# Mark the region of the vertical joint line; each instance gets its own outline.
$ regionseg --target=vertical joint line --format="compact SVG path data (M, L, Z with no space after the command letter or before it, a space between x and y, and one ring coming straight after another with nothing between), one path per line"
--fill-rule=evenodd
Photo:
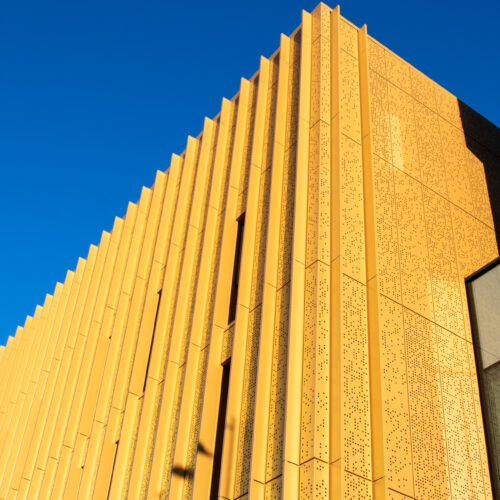
M143 390L143 394L146 389L146 385L149 372L150 364L155 337L157 325L158 316L159 312L159 306L161 301L162 289L158 290L158 298L155 316L152 335L150 345L147 364L144 379Z
M378 286L376 268L375 204L374 199L374 187L371 140L371 127L369 85L369 70L367 48L367 30L365 25L358 32L358 49L362 147L363 185L364 222L365 226L365 246L367 293L368 345L369 352L370 408L372 460L372 481L378 480L384 476L384 450L383 429L382 388L380 358L380 345L378 317Z

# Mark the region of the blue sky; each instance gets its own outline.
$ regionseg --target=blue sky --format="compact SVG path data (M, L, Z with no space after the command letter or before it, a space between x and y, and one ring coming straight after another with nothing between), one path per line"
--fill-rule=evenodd
M90 243L98 243L102 229L110 230L115 216L124 214L128 200L137 201L142 185L152 185L156 169L166 170L171 154L183 152L188 134L195 136L201 131L204 117L217 115L222 97L232 97L238 90L240 77L249 77L258 69L259 55L270 56L278 46L280 33L290 34L301 21L301 8L311 11L318 1L203 1L177 2L157 1L85 2L4 0L0 5L0 203L1 220L0 269L0 345L24 321L65 276L67 269L74 269L78 256L86 257ZM478 0L472 3L461 0L384 1L348 0L341 4L341 14L358 26L367 23L369 33L499 126L500 122L500 79L498 23L500 19L499 0Z

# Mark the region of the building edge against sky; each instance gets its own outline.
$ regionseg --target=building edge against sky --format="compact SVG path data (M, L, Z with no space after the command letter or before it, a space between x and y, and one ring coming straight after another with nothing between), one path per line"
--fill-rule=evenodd
M223 102L219 116L206 120L198 138L189 137L183 155L173 155L171 164L112 227L55 289L0 352L0 498L269 498L490 498L498 476L494 459L487 452L465 280L498 258L497 232L500 226L500 135L498 129L417 70L340 16L339 10L320 4L289 37L282 34L278 51L269 58L261 58L259 71L249 80L242 79L239 94Z

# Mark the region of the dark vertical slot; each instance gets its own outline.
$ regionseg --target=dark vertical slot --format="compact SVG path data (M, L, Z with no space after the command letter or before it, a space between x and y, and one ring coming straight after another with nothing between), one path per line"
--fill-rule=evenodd
M223 367L219 407L215 445L213 465L211 486L210 495L210 500L217 500L218 496L223 445L228 393L230 369L230 359Z
M145 392L147 379L149 371L152 351L152 349L154 342L157 324L158 315L161 298L162 291L161 289L158 293L158 299L155 317L152 336L149 351L147 366L145 374L143 389L143 392Z
M241 259L242 244L243 238L245 213L243 214L237 219L238 225L235 252L231 290L230 303L229 308L228 323L235 321L236 311L239 279Z
M116 443L115 451L112 468L109 483L108 488L108 492L107 499L109 500L110 497L109 496L111 488L112 481L114 473L114 469L116 464L117 452L118 451L119 439Z

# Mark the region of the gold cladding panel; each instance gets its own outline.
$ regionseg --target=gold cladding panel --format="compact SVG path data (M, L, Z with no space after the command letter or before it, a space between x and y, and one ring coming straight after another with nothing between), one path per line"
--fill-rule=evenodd
M352 56L357 59L358 57L358 47L357 30L352 24L345 20L342 17L339 21L339 42L340 48Z
M483 482L474 410L474 403L471 388L467 346L466 341L441 328L437 329L439 356L439 363L448 453L451 493L454 498L480 498L484 495Z
M397 218L394 185L394 174L392 166L377 156L373 156L372 163L374 183L375 205L375 215L376 260L379 292L401 303L401 283Z
M329 459L328 445L329 439L329 341L329 280L330 274L329 267L321 262L317 262L306 268L305 285L305 305L303 367L302 396L301 437L301 463L305 462L314 457L325 461Z
M340 74L339 90L340 100L340 128L341 132L361 145L361 132L360 123L361 113L360 109L359 70L358 60L341 49L339 56Z
M341 497L343 500L358 499L364 499L369 500L373 498L372 490L373 486L373 483L363 478L344 470L341 473Z
M341 246L341 271L362 283L366 281L365 242L363 195L363 178L361 145L341 133L340 144L341 157L340 164L340 206L341 226L340 230Z
M260 173L260 181L259 196L256 229L256 239L253 257L253 264L252 285L250 303L250 309L254 309L258 305L262 304L263 294L263 289L265 266L265 260L267 236L267 230L269 219L269 208L270 192L272 173L272 168L269 167Z
M329 153L330 135L330 126L319 120L310 130L309 161L308 196L307 227L306 266L319 260L328 264L330 260L330 229L329 225L330 215L330 157Z
M435 89L436 85L432 80L415 68L409 65L412 94L415 99L434 112L436 112L436 104Z
M288 339L290 286L286 285L276 293L275 319L274 330L271 385L270 399L268 441L266 463L266 480L270 480L282 473L282 465L284 446L284 429L286 402L286 382Z
M330 109L330 42L329 31L328 33L317 37L312 46L311 77L311 125L315 125L319 119L328 124L331 116ZM322 27L326 24L323 22Z
M368 358L368 338L366 308L367 304L366 287L344 274L341 279L341 395L342 427L341 431L343 436L342 447L342 454L345 469L364 478L371 479L371 443Z
M282 500L282 477L279 477L266 484L265 489L265 500Z
M300 466L300 488L299 490L300 498L307 499L315 499L328 498L329 486L328 488L329 472L329 464L316 459L312 459Z
M407 363L403 316L403 306L380 294L379 303L380 347L382 371L382 394L385 466L387 487L392 488L412 497L414 493L413 483L412 443L411 439L410 416L408 400L408 386Z
M391 126L388 90L388 82L377 73L371 71L369 75L370 97L371 129L371 134L373 153L388 162L392 164L392 155L390 130Z
M435 325L430 321L408 309L404 309L404 327L406 352L411 433L412 437L412 449L414 468L414 480L415 498L443 499L449 495L447 460L447 454L439 372L438 349L436 338Z
M279 289L290 281L291 265L293 242L292 243L293 229L294 199L295 195L296 145L292 145L285 153L283 168L283 186L281 210L280 225L279 255L278 260L277 289Z
M422 185L407 175L399 173L394 175L396 200L397 224L399 243L399 252L401 275L402 299L403 305L428 318L433 320L433 312L431 280L427 247L426 228L423 206L422 191Z
M201 417L201 410L203 390L206 381L206 377L209 349L210 348L206 347L200 351L200 358L198 364L198 368L196 376L196 384L194 402L194 408L192 414L192 418L190 430L190 438L188 448L188 453L186 461L186 470L191 471L195 470L196 462L196 457L199 445L199 433ZM185 498L191 498L193 486L193 474L186 474L183 494ZM203 443L200 444L203 448Z
M446 182L446 175L441 145L438 115L424 105L417 101L414 101L414 108L421 175L421 180L424 185L446 198L448 197Z
M234 494L236 498L248 492L250 473L252 442L252 435L254 420L254 413L257 367L259 341L262 307L259 306L249 313L247 340L245 360L243 387L241 401L241 421L240 432L238 438L238 450L236 464L236 473L235 490Z
M385 51L386 69L386 76L389 82L396 86L411 96L411 89L410 66L406 62L390 51L386 49Z
M300 32L299 37L296 35L291 38L290 49L290 67L288 85L288 93L286 117L285 148L286 151L297 142L298 120L299 86L300 76L300 62L299 58L300 54Z
M450 203L446 200L429 189L423 187L424 209L426 220L429 260L430 264L432 293L434 308L434 321L438 324L464 338L465 334L464 320L460 287L461 280L458 271L454 248L454 237L451 216Z
M458 99L449 92L437 84L434 84L436 103L436 110L440 116L459 129L462 130L462 122L458 100Z
M414 113L413 98L389 82L388 87L389 117L392 158L392 164L401 171L406 173L417 180L421 180L421 175L417 137L416 123Z
M375 40L368 36L367 47L367 51L368 65L370 70L379 74L381 77L386 78L386 58L385 54L386 50L382 45Z

